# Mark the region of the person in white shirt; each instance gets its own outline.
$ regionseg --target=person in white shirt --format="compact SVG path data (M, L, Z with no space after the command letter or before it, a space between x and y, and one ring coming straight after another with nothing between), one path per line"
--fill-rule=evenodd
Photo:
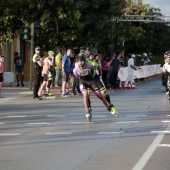
M134 83L134 79L133 70L136 70L136 67L134 65L134 61L135 55L133 54L132 53L131 58L128 59L128 76L125 82L125 87L129 88L130 90L131 88L134 89L135 88ZM128 84L129 82L131 87L128 87Z
M169 54L165 57L167 58L167 62L164 64L162 70L164 74L169 76L170 74L170 54ZM168 84L170 84L169 79L168 77L167 82L168 80L167 85L167 90L166 94L169 94L169 99L170 101L170 93L169 93L170 89L170 85Z

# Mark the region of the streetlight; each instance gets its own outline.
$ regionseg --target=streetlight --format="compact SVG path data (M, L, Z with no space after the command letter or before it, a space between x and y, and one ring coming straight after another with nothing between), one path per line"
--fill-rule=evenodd
M31 23L31 46L30 59L30 71L29 84L29 90L32 90L32 57L34 53L34 23Z

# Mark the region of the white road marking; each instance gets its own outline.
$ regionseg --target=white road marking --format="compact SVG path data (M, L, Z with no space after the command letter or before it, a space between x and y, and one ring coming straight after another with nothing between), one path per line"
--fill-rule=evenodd
M91 123L91 124L95 122L73 122L69 124L87 124Z
M150 133L156 134L154 133L163 134L170 134L170 131L151 131Z
M51 124L48 122L37 122L33 123L26 123L29 125L42 125Z
M118 132L114 131L116 132L99 132L96 134L102 135L115 134L121 134L125 132L123 131Z
M157 146L162 147L170 147L170 144L160 144Z
M0 125L4 125L5 123L4 122L0 122Z
M93 115L93 118L102 118L107 117L107 115Z
M47 115L47 117L51 117L62 118L66 118L68 116L60 115Z
M169 117L170 117L170 115L166 115Z
M0 136L16 136L21 135L21 133L0 133Z
M19 118L28 117L26 115L24 116L5 116L8 118Z
M46 133L46 135L66 135L73 134L73 132L50 132Z
M162 140L164 136L164 134L160 133L160 135L159 133L153 142L149 147L146 152L145 152L137 163L133 168L133 170L143 170L143 169L147 163L148 161L151 157L154 152Z
M165 123L170 123L170 121L168 120L166 120L161 122Z
M126 121L122 122L115 122L118 123L123 123L121 124L126 123L138 123L140 121Z

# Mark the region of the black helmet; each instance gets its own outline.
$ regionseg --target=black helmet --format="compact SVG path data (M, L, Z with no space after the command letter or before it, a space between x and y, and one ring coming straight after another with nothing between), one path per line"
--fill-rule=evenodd
M167 58L165 57L170 56L170 51L166 51L164 54L164 58Z
M77 57L77 61L86 61L85 55L80 55L78 56Z

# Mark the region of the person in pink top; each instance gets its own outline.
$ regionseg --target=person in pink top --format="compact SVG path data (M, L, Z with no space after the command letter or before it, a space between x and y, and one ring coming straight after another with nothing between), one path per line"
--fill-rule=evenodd
M108 64L109 60L108 56L104 57L105 58L101 61L102 73L102 78L105 85L106 88L108 85L108 79L107 81L108 76L108 72L109 68Z
M4 67L4 56L0 55L0 98L4 98L1 96L1 92L3 83L3 79Z

